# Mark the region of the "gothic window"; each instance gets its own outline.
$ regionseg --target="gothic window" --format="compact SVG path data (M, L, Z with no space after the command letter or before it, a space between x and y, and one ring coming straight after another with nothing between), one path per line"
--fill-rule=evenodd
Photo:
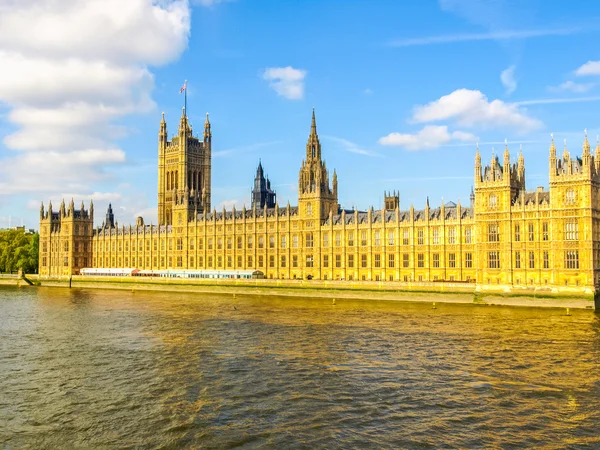
M296 235L295 234L292 238L292 244L293 248L298 248L298 236Z
M575 220L569 219L565 224L565 228L564 239L567 240L577 240L578 238L578 225L577 220Z
M311 146L311 150L312 158L315 158L316 156L316 148L314 144Z
M282 249L286 249L287 245L287 235L286 237L285 235L281 237L281 247Z
M403 230L403 245L408 245L409 243L409 230Z
M407 268L409 267L409 263L410 259L409 260L410 255L408 253L404 253L403 256L403 268Z
M455 244L456 242L456 229L453 227L452 227L448 229L448 243L451 244Z
M535 267L535 254L534 252L530 252L529 255L529 267L530 269L534 269Z
M377 230L374 234L374 244L375 246L379 246L380 244L380 232L378 231Z
M467 244L471 244L472 242L472 228L470 227L466 227L465 232L465 243Z
M336 254L338 255L335 255L335 266L336 268L340 268L341 266L341 260L342 256L340 254Z
M497 252L489 252L488 255L488 268L492 269L496 269L500 268L499 253Z
M323 247L326 248L329 246L329 237L328 233L324 233L323 236Z
M439 253L434 253L433 256L433 267L435 268L439 268L440 266L440 262Z
M394 244L394 233L393 231L389 231L388 234L388 245L393 246Z
M419 253L417 256L417 264L418 268L424 268L424 255L423 253Z
M419 229L418 232L418 245L423 245L424 241L424 233L423 229Z
M313 204L309 203L308 202L306 210L307 216L311 216L312 214L312 205Z
M286 258L285 254L284 256L283 254L281 257L281 268L286 268L286 262L287 264Z
M455 268L456 266L456 254L454 253L450 253L449 255L448 264L450 268Z
M297 268L298 266L298 257L297 255L293 255L292 258L292 267Z
M573 189L569 189L566 191L566 195L565 199L567 204L574 204L576 199L575 192Z
M543 267L544 269L548 269L549 267L549 255L548 251L544 251L543 254Z
M574 251L566 251L565 254L565 268L570 269L579 269L579 260L578 251L576 250Z
M361 255L361 266L362 268L366 268L367 266L367 256L368 255L365 254Z
M438 245L439 243L439 229L440 228L436 227L434 228L433 229L433 245Z
M529 242L530 241L534 241L535 235L534 224L532 223L530 223L528 227Z
M519 242L520 240L520 226L519 224L515 224L514 228L515 232L515 242Z
M306 258L306 267L308 268L312 268L313 266L313 255L307 255Z
M354 266L354 255L348 255L348 266L349 268L353 268Z
M498 224L494 223L488 225L488 241L491 242L499 242L500 240L499 232L499 228Z
M189 244L189 246L190 250L194 250L194 239L192 239L194 238L190 239Z
M521 267L521 259L520 252L518 251L516 252L515 253L515 267L516 269L520 269Z
M395 255L393 254L389 254L388 257L388 267L390 268L394 268L395 266Z
M349 232L348 235L348 246L351 247L355 244L354 243L353 232Z
M497 206L497 196L494 194L490 194L489 199L489 206L491 209L495 209Z
M335 243L336 247L342 246L341 245L341 234L340 232L336 232L335 239Z
M182 217L182 213L178 213L178 224L181 225L182 225L182 221L183 221Z
M549 237L548 226L548 222L543 222L542 227L542 235L543 241L548 241Z
M375 254L374 257L374 265L376 268L380 268L381 266L381 255L379 254Z
M366 231L362 231L361 234L361 246L366 246L367 244L367 235Z
M324 268L328 268L329 256L327 255L323 255L323 266Z
M258 239L258 248L261 249L264 247L264 237L260 236Z
M275 248L275 238L274 236L270 236L269 239L269 248L271 249Z
M313 234L311 233L307 233L306 236L306 247L308 248L312 248L313 246Z
M472 253L466 253L465 256L465 268L472 268L473 264L472 255Z

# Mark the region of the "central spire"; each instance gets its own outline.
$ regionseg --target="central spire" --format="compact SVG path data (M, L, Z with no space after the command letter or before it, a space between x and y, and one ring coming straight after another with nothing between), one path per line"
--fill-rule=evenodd
M320 144L316 128L316 124L315 111L313 107L311 125L311 129L307 144L306 151L306 161L321 161L321 144Z
M313 136L318 138L317 132L316 129L316 125L315 110L313 106L312 111L311 131L310 136L313 137Z

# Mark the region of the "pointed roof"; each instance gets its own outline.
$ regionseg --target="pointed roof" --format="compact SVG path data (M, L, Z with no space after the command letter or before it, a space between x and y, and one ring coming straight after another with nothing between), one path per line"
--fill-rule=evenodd
M311 133L310 131L311 136L317 136L316 123L315 113L315 109L313 106L312 112L311 129Z

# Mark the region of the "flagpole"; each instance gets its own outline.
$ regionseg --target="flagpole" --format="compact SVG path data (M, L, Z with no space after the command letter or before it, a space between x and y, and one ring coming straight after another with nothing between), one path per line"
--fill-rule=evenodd
M187 106L187 80L185 80L184 83L184 104L185 116L188 117Z

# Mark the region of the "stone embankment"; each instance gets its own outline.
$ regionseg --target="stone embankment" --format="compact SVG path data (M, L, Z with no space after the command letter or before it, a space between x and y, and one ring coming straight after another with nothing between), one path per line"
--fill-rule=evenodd
M188 279L141 277L88 277L82 276L47 278L30 275L29 279L36 285L51 287L97 289L117 289L139 291L170 291L215 294L305 297L331 299L352 299L452 303L538 307L549 307L595 309L593 293L580 289L559 292L546 288L528 288L504 286L478 286L473 283L439 282L380 282L358 281L296 280L281 280L261 279L253 280L231 279ZM15 279L11 284L16 285L19 280Z

